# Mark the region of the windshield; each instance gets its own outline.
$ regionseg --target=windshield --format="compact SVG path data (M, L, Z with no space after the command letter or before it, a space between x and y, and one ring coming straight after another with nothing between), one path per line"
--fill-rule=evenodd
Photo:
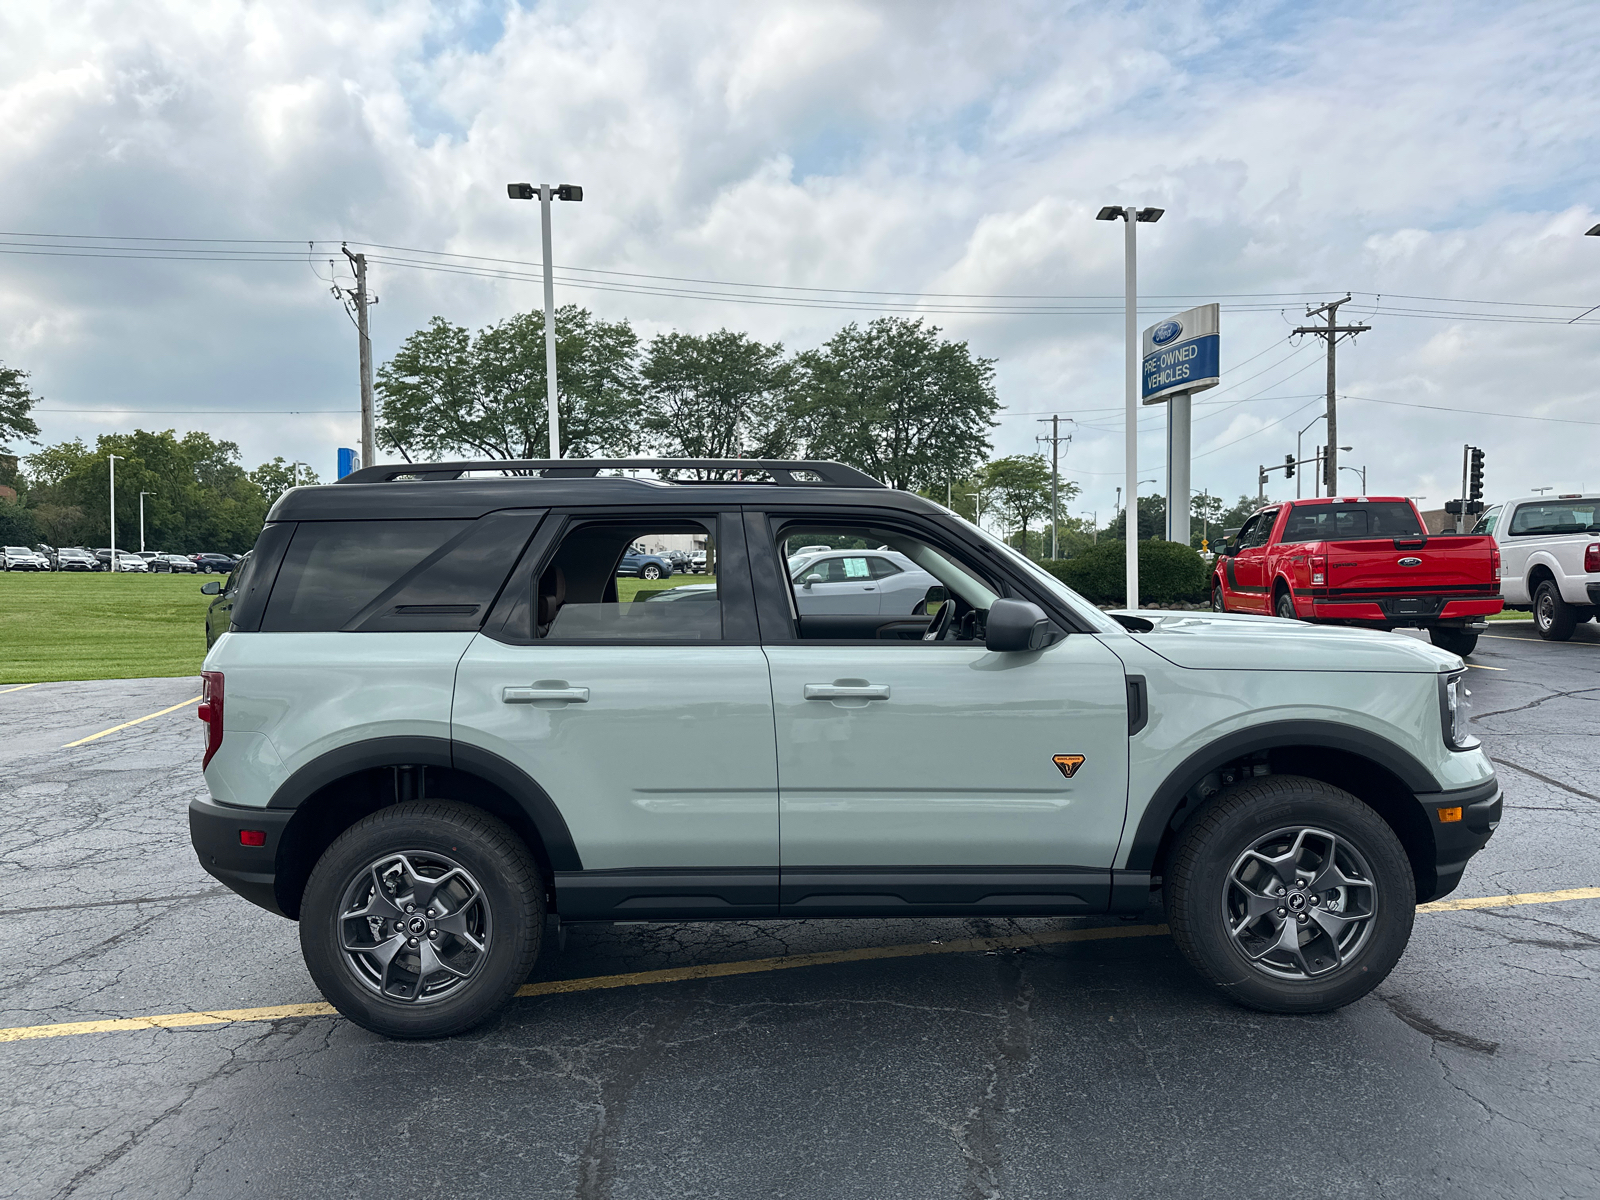
M27 555L33 553L24 547L6 546L3 552L8 555Z
M1126 632L1122 626L1107 616L1099 609L1054 576L999 539L950 510L935 502L935 506L977 533L987 545L1000 551L1012 562L1024 569L1032 580L1069 605L1074 613L1094 627L1104 632Z

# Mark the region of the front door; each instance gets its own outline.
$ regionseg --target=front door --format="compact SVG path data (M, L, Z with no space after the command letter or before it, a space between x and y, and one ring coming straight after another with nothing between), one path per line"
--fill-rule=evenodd
M694 580L717 586L716 599L672 603L613 573L630 543L650 534L711 533L716 517L678 517L648 511L636 520L569 513L559 543L528 579L535 592L526 635L477 636L458 666L453 721L455 742L511 761L547 793L569 829L582 869L556 873L558 903L563 917L617 919L775 914L778 860L778 811L772 702L765 658L754 639L748 572ZM744 560L725 542L719 546L719 569ZM753 632L745 645L731 634L742 627Z
M905 617L885 616L883 628L840 639L836 622L821 626L824 638L807 637L804 617L785 629L762 617L774 699L782 830L783 912L796 915L870 911L905 915L941 911L1094 911L1106 907L1111 864L1122 832L1127 800L1127 692L1121 661L1092 634L1072 633L1045 652L990 654L977 632L983 613L1006 585L912 530L867 526L856 535L905 554L948 589L956 609L950 640L928 641L905 633ZM807 521L790 533L780 524L765 552L776 555L784 540L856 533Z
M1237 610L1259 612L1271 612L1270 581L1266 580L1267 546L1278 510L1270 510L1253 516L1240 531L1238 553L1227 559L1224 569L1229 587L1229 607Z

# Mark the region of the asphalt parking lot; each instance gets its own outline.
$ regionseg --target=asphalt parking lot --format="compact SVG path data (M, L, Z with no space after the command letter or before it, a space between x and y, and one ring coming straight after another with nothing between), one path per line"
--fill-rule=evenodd
M0 987L0 1192L19 1197L1002 1197L1592 1197L1599 1193L1600 896L1560 900L1549 894L1600 886L1600 626L1585 624L1571 644L1540 643L1527 624L1502 624L1480 643L1471 674L1477 731L1498 763L1508 799L1504 823L1451 899L1520 897L1420 914L1408 955L1378 992L1332 1016L1272 1018L1230 1006L1193 978L1150 911L1141 921L854 921L569 927L564 950L546 953L528 990L495 1024L449 1042L389 1043L337 1018L296 1012L321 1000L301 963L295 926L237 899L202 872L189 849L185 809L198 784L197 681L187 678L42 684L0 692L0 909L8 967ZM131 1019L221 1010L266 1010L201 1025ZM39 1036L41 1026L100 1022L113 1026Z

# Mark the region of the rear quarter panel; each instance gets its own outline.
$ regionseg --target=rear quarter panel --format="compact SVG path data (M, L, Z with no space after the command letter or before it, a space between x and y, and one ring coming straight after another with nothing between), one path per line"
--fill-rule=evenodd
M450 738L452 697L457 664L474 636L472 632L341 633L337 632L287 633L224 633L206 657L204 669L224 672L224 743L204 773L213 798L222 803L265 807L280 785L299 768L332 749L373 738L399 736Z

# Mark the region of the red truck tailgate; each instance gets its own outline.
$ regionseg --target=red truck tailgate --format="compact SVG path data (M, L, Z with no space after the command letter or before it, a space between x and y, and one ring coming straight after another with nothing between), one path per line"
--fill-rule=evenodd
M1493 584L1492 571L1493 538L1489 536L1435 536L1426 539L1426 544L1402 542L1398 549L1393 538L1377 538L1324 543L1328 561L1327 586L1332 589L1366 589L1392 593L1397 589L1415 588L1422 592Z

